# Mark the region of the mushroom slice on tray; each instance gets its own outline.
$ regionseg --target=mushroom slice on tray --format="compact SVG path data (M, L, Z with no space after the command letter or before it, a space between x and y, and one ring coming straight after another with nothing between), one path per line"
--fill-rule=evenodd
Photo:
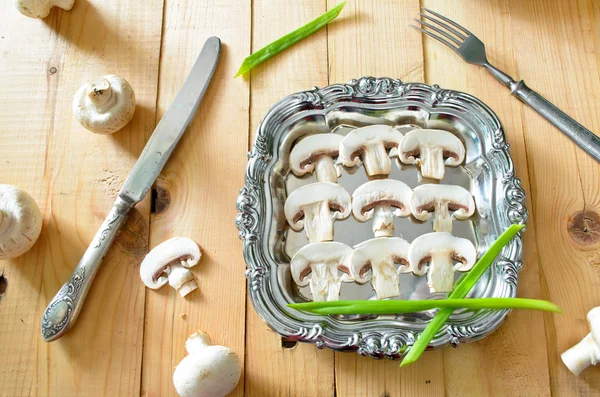
M409 263L413 273L420 276L427 272L427 278L429 287L431 292L448 292L452 290L454 282L454 271L467 271L471 269L475 262L477 254L474 246L469 240L453 236L449 233L443 232L435 232L422 235L418 237L411 243L408 256Z
M398 150L399 159L402 163L409 164L416 164L419 168L419 179L424 178L429 178L439 180L443 179L445 171L445 165L455 167L459 165L464 161L465 153L465 147L458 137L448 131L432 129L415 129L406 134Z
M355 129L349 132L343 139L340 145L339 160L344 166L352 167L357 165L362 157L363 163L366 171L369 176L378 175L389 175L391 172L391 162L388 151L399 146L403 138L403 134L393 127L386 125L374 125Z
M351 212L351 199L349 193L338 184L330 182L318 182L303 186L293 191L288 197L284 206L284 211L287 221L294 230L300 231L303 227L310 242L331 241L333 238L333 223L335 219L344 219L348 218Z
M337 182L341 174L341 167L334 164L333 158L337 158L339 153L339 147L343 137L340 135L332 133L322 133L308 136L299 141L293 148L290 155L290 168L296 176L301 176L307 173L315 173L318 182Z
M473 215L475 208L474 200L470 192L461 186L451 185L424 184L416 187L413 191L411 202L411 210L414 217L421 221L427 221L433 212L434 216L433 229L438 232L452 232L452 216L451 211L456 219L464 220Z
M301 287L309 285L313 297L313 301L333 301L338 300L342 281L346 282L353 281L350 276L349 264L352 248L342 243L336 242L321 242L309 244L300 249L293 257L291 261L291 272L294 282ZM346 273L340 277L339 271ZM310 280L307 278L310 273Z
M397 237L385 237L368 240L355 246L350 261L350 272L355 281L361 283L365 283L371 280L373 288L375 291L378 299L382 299L399 296L399 273L404 273L411 272L408 262L408 253L410 245L407 241ZM399 263L400 267L396 269Z
M352 196L352 211L355 218L360 222L365 222L374 217L372 228L376 237L388 237L393 235L394 228L393 217L408 217L411 213L410 208L410 204L412 193L412 189L404 183L400 181L389 179L381 179L368 182L362 185L355 190Z

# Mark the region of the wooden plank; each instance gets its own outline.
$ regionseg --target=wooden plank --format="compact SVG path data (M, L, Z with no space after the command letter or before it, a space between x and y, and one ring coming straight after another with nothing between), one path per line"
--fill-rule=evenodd
M222 39L223 47L219 65L197 113L164 170L158 183L161 193L157 207L162 211L151 218L151 248L172 236L185 236L197 241L203 249L203 259L193 271L200 289L183 298L169 287L147 293L142 392L144 396L175 396L176 392L172 384L173 369L186 354L184 344L189 335L199 329L205 330L211 336L213 343L227 346L235 350L243 364L244 358L245 300L246 295L241 246L234 220L236 215L235 200L242 184L247 156L249 90L243 82L232 78L250 47L250 1L213 1L191 2L176 0L167 0L165 5L157 116L162 116L183 84L206 39L212 35L218 35ZM231 396L242 396L244 383L243 379Z
M549 378L544 330L543 316L538 313L514 310L498 331L482 341L462 346L458 349L445 349L444 354L446 390L449 395L460 394L479 396L550 395ZM527 167L527 155L522 127L524 120L520 111L522 104L510 95L508 91L482 68L467 64L449 49L431 39L425 39L426 76L429 83L467 92L481 99L495 111L503 124L511 149L511 155L515 164L516 174L522 181L527 194L527 206L530 211L530 218L524 240L523 270L520 274L518 295L522 297L541 298L538 252L536 245L536 225L531 200ZM427 0L424 5L464 25L486 43L489 59L498 67L510 74L517 76L517 66L513 56L513 40L510 29L521 20L512 19L506 2L501 0L470 2L468 7L464 7L462 2L446 2L438 0Z
M87 299L86 306L74 328L59 341L48 344L41 340L39 326L43 310L70 274L112 205L120 181L124 179L153 128L158 62L162 2L152 1L144 7L127 6L115 0L78 2L70 13L56 9L44 20L28 19L18 13L9 2L0 6L3 23L0 29L2 52L0 92L0 116L9 143L2 146L2 181L21 185L33 194L44 212L44 230L35 248L22 258L4 263L10 283L9 289L0 306L0 332L8 362L0 371L4 394L12 396L27 395L59 396L76 395L139 395L141 368L143 309L143 291L135 265L146 250L148 226L148 208L140 205L108 255ZM73 119L71 112L72 95L87 79L114 72L127 79L135 88L138 106L133 122L113 136L99 136L85 130Z
M330 83L344 82L367 75L399 78L404 81L424 82L423 67L422 41L417 33L409 28L409 22L419 9L419 1L398 2L394 1L360 1L348 3L337 21L330 25L328 33ZM422 360L411 366L403 369L398 368L399 362L378 361L351 354L336 353L335 360L337 396L437 396L444 393L444 379L441 351L426 353ZM333 7L337 2L331 0L327 3L329 8Z
M600 165L530 108L524 106L522 112L531 179L534 188L532 200L535 216L544 295L566 310L563 316L545 316L552 394L556 396L597 395L600 391L600 382L594 370L586 370L579 379L569 372L560 359L560 354L580 340L589 331L586 319L586 313L600 302L598 259L598 215L600 211L599 190ZM533 1L509 1L512 20L528 21L514 26L512 32L519 77L592 131L600 132L600 103L597 99L600 88L599 59L593 50L598 48L597 26L600 22L597 0L583 0L571 2L549 1L543 4Z
M281 337L271 332L255 312L252 304L248 298L247 307L246 346L246 382L245 389L247 397L278 396L300 397L305 396L333 396L334 379L333 352L328 350L319 351L313 344L299 344L291 349L282 347ZM249 81L251 88L251 110L250 114L251 138L250 143L254 142L256 129L260 120L272 105L280 99L294 92L327 85L327 45L326 30L324 29L253 70ZM326 11L325 1L316 1L305 3L289 0L284 1L254 0L252 12L252 50L255 51L272 41L313 19Z

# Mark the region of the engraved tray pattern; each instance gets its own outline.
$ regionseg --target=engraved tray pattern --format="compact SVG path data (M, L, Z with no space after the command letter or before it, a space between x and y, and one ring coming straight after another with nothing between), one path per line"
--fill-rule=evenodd
M471 179L479 217L471 223L479 257L510 223L526 223L525 195L520 182L516 177L502 125L492 110L471 95L418 83L403 83L396 79L364 77L346 84L336 84L290 95L273 106L260 123L254 147L249 154L245 185L237 200L238 215L236 221L243 247L250 296L256 311L266 324L282 336L294 341L314 343L318 348L326 347L340 351L353 350L370 357L395 359L403 357L434 313L430 312L413 315L385 316L323 316L303 313L287 308L286 303L305 300L292 291L294 287L289 279L289 259L279 246L284 225L281 207L285 198L287 166L278 158L290 149L294 139L310 131L328 132L341 122L346 112L358 112L358 117L368 121L373 119L394 124L408 111L418 112L439 123L448 123L461 135L467 147L467 157L463 167ZM500 326L509 311L461 310L456 312L430 344L430 349L484 338ZM480 297L514 297L521 267L522 240L520 234L506 247L470 295Z

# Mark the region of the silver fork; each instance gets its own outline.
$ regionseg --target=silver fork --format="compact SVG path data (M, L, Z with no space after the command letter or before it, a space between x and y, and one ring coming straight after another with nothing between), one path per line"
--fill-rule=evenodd
M428 30L414 25L410 25L447 46L459 55L468 63L484 66L490 73L511 90L511 94L517 97L527 104L553 124L568 136L578 145L600 163L600 138L570 117L542 96L528 87L522 80L517 82L507 74L490 64L487 59L484 43L469 31L452 20L429 9L422 7L423 13L419 12L421 19L413 19Z

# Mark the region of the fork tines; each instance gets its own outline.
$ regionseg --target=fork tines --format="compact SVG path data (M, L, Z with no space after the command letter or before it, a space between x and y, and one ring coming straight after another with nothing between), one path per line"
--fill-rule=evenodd
M422 7L423 13L419 12L421 19L414 18L413 20L420 24L428 30L418 26L410 25L414 28L431 37L439 41L454 50L457 51L467 38L467 37L472 35L472 33L460 25L448 18L442 15L424 7ZM433 24L426 21L424 19L431 21ZM432 33L434 32L439 34Z

